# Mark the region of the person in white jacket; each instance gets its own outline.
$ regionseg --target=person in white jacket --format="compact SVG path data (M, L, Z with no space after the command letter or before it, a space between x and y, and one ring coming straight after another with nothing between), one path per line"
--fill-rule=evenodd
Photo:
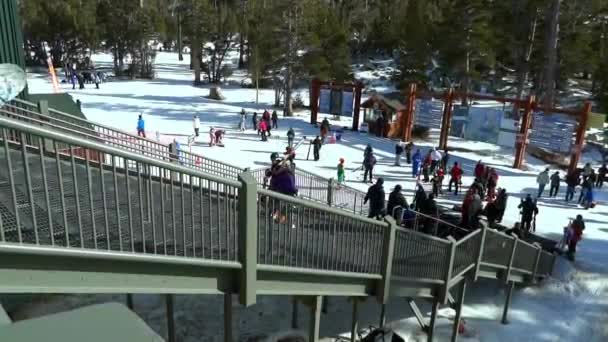
M193 126L196 138L197 137L199 136L200 124L200 120L197 115L194 115L193 120Z
M440 161L441 161L443 156L441 152L436 148L435 147L431 153L431 168L430 173L433 174Z
M537 198L541 197L546 185L548 184L550 179L549 174L549 168L547 168L537 176L537 182L539 187L538 190L538 194Z

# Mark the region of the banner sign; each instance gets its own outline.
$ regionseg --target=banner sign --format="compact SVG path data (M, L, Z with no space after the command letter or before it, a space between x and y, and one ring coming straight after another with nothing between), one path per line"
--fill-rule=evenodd
M330 114L336 115L340 115L341 113L342 92L339 90L331 90Z
M353 114L354 92L344 91L342 93L342 99L341 114L339 115L343 116L352 117Z
M465 131L465 138L469 140L480 141L495 144L498 142L498 138L504 113L503 109L483 107L470 107L468 114L468 118Z
M322 113L330 113L331 97L331 90L326 88L322 88L321 90L320 88L319 105L319 112Z
M541 112L533 113L533 120L532 129L530 135L530 141L532 145L552 151L562 153L570 153L571 151L574 138L574 134L577 127L577 121L573 118L564 114L546 114Z
M465 106L458 105L454 105L453 108L452 121L451 123L449 135L461 138L465 138L465 131L468 121L468 117L469 107Z
M417 99L415 107L415 125L420 126L427 127L433 129L440 129L442 120L444 103L438 100L427 100Z

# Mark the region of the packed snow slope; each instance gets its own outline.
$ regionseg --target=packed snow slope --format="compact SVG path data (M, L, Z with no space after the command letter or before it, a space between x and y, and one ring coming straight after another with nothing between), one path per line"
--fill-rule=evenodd
M309 124L309 112L303 111L290 119L280 116L279 129L273 131L269 142L263 142L251 127L251 113L271 109L274 98L273 90L261 90L259 104L255 104L256 90L227 85L223 87L224 101L207 100L209 87L193 87L188 58L179 63L175 53L159 53L156 62L157 77L153 80L129 80L104 83L99 90L88 84L84 90L72 90L71 85L61 84L62 90L83 102L83 111L90 120L135 133L137 116L143 113L148 136L154 138L158 132L162 141L167 143L176 137L186 149L187 137L193 134L192 118L195 113L201 118L201 136L192 147L193 152L242 167L259 168L268 166L270 152L283 152L286 145L286 132L291 126L296 132L296 141L305 136L311 141L319 130ZM575 263L559 258L554 276L541 284L516 291L510 311L510 325L502 326L499 321L504 300L504 288L496 281L480 281L469 288L463 313L468 332L463 341L606 341L608 337L608 190L596 191L598 206L587 211L575 204L564 202L565 185L563 184L557 199L540 198L536 232L559 241L564 225L578 214L583 214L587 226ZM367 190L359 170L365 146L371 143L379 161L373 177L384 177L387 193L398 183L405 189L408 200L412 199L415 183L409 166L393 167L395 142L362 133L343 131L341 142L323 145L320 161L307 160L309 145L305 144L297 150L297 167L327 177L335 177L338 158L346 158L347 184L362 190ZM449 146L470 152L451 152L450 165L456 160L464 166L464 185L471 184L474 165L479 159L499 171L499 187L507 188L510 198L503 222L509 226L519 220L518 203L527 193L536 194L536 174L547 166L531 157L527 158L527 171L511 169L513 151L488 144L463 140L450 137ZM216 308L221 307L220 298L200 297L178 297L176 307L178 328L185 341L220 340L222 321ZM243 340L249 337L266 335L289 328L289 315L285 314L291 303L285 298L260 298L260 303L252 308L236 308L239 319L234 331ZM322 320L322 335L329 337L348 332L350 325L350 306L345 299L332 299L328 314ZM410 341L425 340L404 301L395 300L389 304L389 319L392 325ZM159 332L164 332L163 309L155 296L141 296L138 301L137 312ZM29 308L32 315L40 314L44 310L59 310L111 298L98 296L68 296L55 299L41 308ZM29 74L29 88L32 93L53 92L46 74ZM363 305L361 326L377 325L378 307L372 298ZM449 335L453 310L446 308L440 311L438 340L444 341ZM225 147L209 147L207 133L211 126L226 130ZM237 131L238 115L242 107L248 112L247 132ZM436 131L428 141L416 141L416 147L425 152L437 143ZM461 195L443 195L439 201L450 206L463 200ZM98 66L111 62L110 55L98 54L93 57ZM331 121L335 128L351 125L350 119ZM300 314L300 324L305 327L307 315ZM308 90L301 90L302 97L307 101ZM239 83L239 76L234 76L232 84ZM423 303L423 309L428 313L428 305Z

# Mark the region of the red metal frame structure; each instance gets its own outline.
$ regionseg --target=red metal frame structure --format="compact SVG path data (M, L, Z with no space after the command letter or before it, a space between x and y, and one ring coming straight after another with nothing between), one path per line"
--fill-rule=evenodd
M463 93L456 93L453 89L449 89L445 94L437 93L424 93L437 98L442 98L445 104L443 114L439 145L440 150L447 149L452 116L452 107L455 100L465 98L479 100L490 100L505 103L510 103L514 104L516 109L523 108L523 113L521 119L520 131L517 137L514 163L512 168L521 168L525 155L528 142L529 131L532 121L532 115L533 111L542 111L546 113L559 113L577 117L578 121L578 127L576 133L575 143L570 160L569 171L574 171L577 167L578 162L582 151L589 114L591 111L591 103L586 101L581 109L548 108L539 106L534 96L530 96L525 99L518 99L479 94ZM417 93L415 84L411 84L409 90L407 97L407 110L404 119L404 125L403 140L407 141L411 140L411 132L414 121L414 105Z
M354 95L353 124L352 129L354 131L358 131L359 123L359 116L363 85L360 81L348 83L338 83L330 81L323 81L316 79L312 80L310 95L311 124L317 124L317 120L319 108L319 99L321 87L328 86L332 89L341 89L348 88L353 89Z

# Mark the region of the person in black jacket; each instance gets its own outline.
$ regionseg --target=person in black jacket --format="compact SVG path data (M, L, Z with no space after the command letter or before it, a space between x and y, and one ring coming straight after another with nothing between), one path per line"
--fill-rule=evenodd
M318 135L317 137L312 141L313 147L314 160L317 161L320 159L320 151L322 144L321 140Z
M410 142L405 145L406 158L406 162L407 164L411 164L411 152L414 146L412 142Z
M364 199L364 205L369 201L370 203L369 208L369 212L368 217L380 219L384 215L385 211L385 192L383 186L384 182L382 178L378 178L374 185L370 186Z
M401 166L400 162L402 153L403 153L404 149L402 143L397 143L395 146L395 162L394 166Z
M569 172L566 177L567 190L566 191L565 201L568 202L573 199L575 191L575 189L579 182L579 177L577 172Z
M556 171L555 173L551 175L550 180L550 193L549 197L556 197L559 191L560 183L561 179L560 176L559 171Z
M605 179L608 172L608 168L605 162L598 170L598 174L597 179L595 186L598 188L602 188L604 180Z
M524 231L529 232L531 227L531 223L535 215L538 214L538 208L535 202L532 198L530 194L528 194L525 199L518 206L521 210L521 226Z
M439 217L438 208L433 194L429 194L425 201L423 203L420 209L420 212L426 215L423 220L424 233L436 235L438 226L437 225L437 221L433 219Z
M402 207L402 209L407 208L407 202L402 192L402 185L396 185L392 192L389 195L387 206L387 214L394 216L393 210L398 207ZM398 215L399 220L401 215ZM395 218L398 222L397 217Z
M414 199L414 203L413 203L415 212L416 211L420 211L423 206L424 206L424 202L426 201L427 197L426 193L421 183L417 184L417 189L415 193Z

